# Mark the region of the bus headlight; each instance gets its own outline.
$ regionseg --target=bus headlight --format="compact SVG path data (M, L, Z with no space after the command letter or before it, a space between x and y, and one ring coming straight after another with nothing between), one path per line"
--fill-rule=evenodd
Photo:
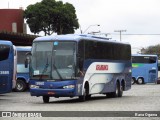
M30 88L39 88L39 86L35 85L30 85Z
M75 85L69 85L67 86L63 86L64 89L75 88Z

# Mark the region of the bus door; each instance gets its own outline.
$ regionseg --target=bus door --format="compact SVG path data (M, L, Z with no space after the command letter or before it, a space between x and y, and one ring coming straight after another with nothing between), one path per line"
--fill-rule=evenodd
M156 82L156 78L157 80L156 75L157 77L156 73L156 69L151 69L153 70L149 70L149 75L148 82L152 82L152 83Z

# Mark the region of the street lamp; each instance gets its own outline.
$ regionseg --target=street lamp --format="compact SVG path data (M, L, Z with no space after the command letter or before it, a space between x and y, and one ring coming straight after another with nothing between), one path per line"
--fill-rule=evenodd
M95 25L91 25L82 33L84 34L90 27L95 26L101 26L98 24L93 24Z
M121 40L121 34L122 32L126 32L126 30L116 30L113 32L119 32L120 34L120 42Z

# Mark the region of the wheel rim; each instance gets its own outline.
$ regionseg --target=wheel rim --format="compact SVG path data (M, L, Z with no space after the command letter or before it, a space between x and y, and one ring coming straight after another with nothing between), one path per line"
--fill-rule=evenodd
M144 83L143 82L143 81L140 77L138 80L139 85L140 84Z
M118 85L117 83L116 90L116 95L117 97L119 92L118 88Z
M23 85L21 83L17 83L17 87L16 85L17 90L22 90L23 89Z

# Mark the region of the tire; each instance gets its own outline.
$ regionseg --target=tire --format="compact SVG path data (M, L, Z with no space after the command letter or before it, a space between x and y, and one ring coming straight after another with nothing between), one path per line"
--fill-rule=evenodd
M123 87L121 86L120 85L117 81L116 85L116 89L115 92L108 93L105 95L109 98L122 97L123 93Z
M120 85L118 87L119 91L118 89L118 97L122 97L123 93L123 87L124 86Z
M87 100L91 99L91 95L86 95L86 100Z
M119 95L120 88L118 83L116 83L116 90L114 94L114 97L118 97Z
M79 96L79 100L80 102L84 102L86 99L86 89L84 87L83 94L82 96Z
M143 78L138 78L137 83L139 84L143 84L144 83Z
M135 84L135 80L136 79L132 78L132 85Z
M27 86L27 84L22 80L17 80L16 86L15 89L16 92L22 92L26 90Z
M49 98L51 97L47 96L43 96L43 102L45 103L49 103Z

